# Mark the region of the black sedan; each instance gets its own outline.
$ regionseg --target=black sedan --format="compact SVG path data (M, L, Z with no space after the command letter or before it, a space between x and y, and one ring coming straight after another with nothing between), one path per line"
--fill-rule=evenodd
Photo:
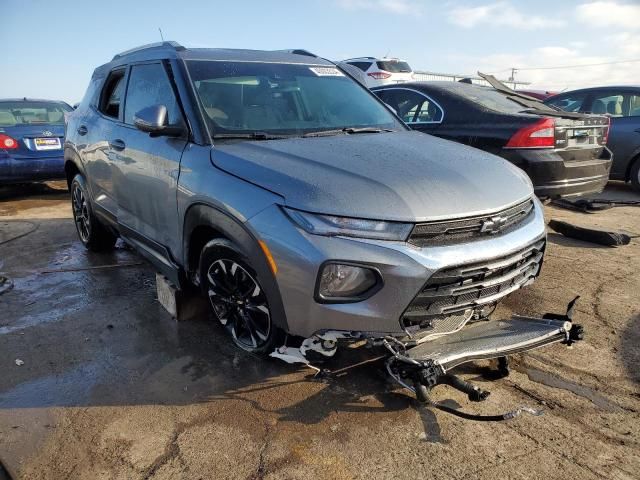
M415 130L469 145L498 155L522 168L531 178L537 195L541 197L569 197L602 191L607 183L611 166L611 152L605 148L609 122L608 117L565 112L513 91L490 76L484 76L494 86L486 87L457 82L415 82L378 87L371 90L396 111L401 118Z
M577 90L561 94L547 99L545 103L568 111L598 114L607 114L611 120L611 125L607 146L612 150L614 157L613 165L611 171L611 178L616 180L631 181L636 189L640 191L640 86L609 86Z

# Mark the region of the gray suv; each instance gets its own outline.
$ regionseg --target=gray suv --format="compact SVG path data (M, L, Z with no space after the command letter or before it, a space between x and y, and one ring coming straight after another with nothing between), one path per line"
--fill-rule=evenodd
M324 350L331 351L338 337L399 338L440 335L460 330L471 316L538 277L545 246L543 211L524 172L501 159L479 150L409 130L390 108L335 64L303 50L271 51L185 48L171 41L126 51L95 70L83 101L68 119L64 153L75 221L80 239L91 251L112 248L118 236L133 246L180 289L195 284L210 301L212 312L241 349L267 355L282 344L284 334L320 339Z

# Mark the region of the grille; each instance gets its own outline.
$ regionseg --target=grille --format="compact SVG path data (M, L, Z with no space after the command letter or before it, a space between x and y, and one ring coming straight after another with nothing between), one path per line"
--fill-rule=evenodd
M403 327L423 324L431 319L458 313L468 309L495 302L509 293L521 287L538 275L544 253L545 241L540 240L517 253L487 261L463 265L438 271L428 281L403 314L402 321Z
M417 224L412 231L408 241L412 244L421 247L426 246L445 245L478 239L491 235L503 234L513 230L534 211L534 202L530 199L515 206L496 213L468 218L424 223Z

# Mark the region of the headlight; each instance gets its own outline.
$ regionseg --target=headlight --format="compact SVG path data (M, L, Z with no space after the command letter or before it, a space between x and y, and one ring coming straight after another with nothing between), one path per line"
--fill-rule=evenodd
M293 221L300 227L309 233L318 235L331 236L347 236L363 238L386 240L405 241L411 232L413 225L406 223L382 221L316 214L285 208L283 209Z
M368 267L362 266L328 262L321 268L317 286L317 300L321 302L333 302L356 301L362 300L374 293L379 289L373 287L381 285L381 280L378 272Z

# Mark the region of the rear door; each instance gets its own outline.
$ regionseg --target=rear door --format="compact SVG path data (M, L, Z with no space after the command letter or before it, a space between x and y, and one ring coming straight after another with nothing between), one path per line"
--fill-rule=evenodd
M611 122L609 137L607 144L614 154L614 161L611 174L614 178L624 179L630 162L640 150L640 93L633 91L626 91L617 89L596 92L590 96L589 109L592 113L603 112L609 115Z
M144 243L146 248L166 256L167 250L176 252L180 226L177 217L177 184L182 153L187 143L186 138L174 138L163 136L153 137L135 127L134 122L135 114L144 108L156 105L166 105L170 124L185 124L173 85L169 76L170 66L161 62L133 64L130 69L124 109L123 126L118 137L113 140L118 149L117 176L115 183L115 193L118 204L118 221L123 235L133 237L134 241Z
M114 173L116 169L115 163L119 160L117 151L112 148L111 143L122 123L122 103L126 79L126 68L120 67L109 73L103 85L97 105L90 108L89 112L85 118L81 120L77 128L78 135L82 138L86 145L83 151L84 167L96 212L111 221L115 221L117 214L117 203L115 197L114 180Z

